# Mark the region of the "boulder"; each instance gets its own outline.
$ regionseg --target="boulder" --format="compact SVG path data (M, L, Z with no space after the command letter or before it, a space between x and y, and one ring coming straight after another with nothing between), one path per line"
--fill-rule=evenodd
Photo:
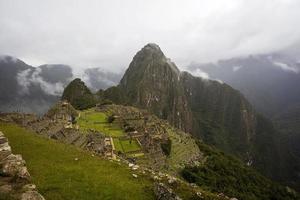
M0 195L1 193L5 194L10 193L12 190L12 186L7 184L5 185L0 186Z
M14 155L12 154L8 156L2 161L2 173L9 176L16 176L20 178L29 180L30 179L30 175L26 167L25 166L25 161L23 160L21 155Z
M30 191L27 191L21 195L21 200L45 200L43 196L36 191L28 190Z
M159 200L181 200L181 198L176 195L172 190L172 189L167 187L167 186L162 183L155 183L154 188L154 192L156 196L156 199Z

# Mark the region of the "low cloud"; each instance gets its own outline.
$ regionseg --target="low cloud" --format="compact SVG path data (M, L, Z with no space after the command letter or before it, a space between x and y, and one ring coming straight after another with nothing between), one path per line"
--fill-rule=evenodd
M204 79L210 79L210 78L209 74L205 72L198 68L198 69L195 70L191 72L194 76L200 77Z
M21 89L19 92L22 95L26 95L30 94L30 87L36 85L34 86L39 86L44 92L45 94L57 96L61 95L64 89L64 87L63 83L59 82L53 83L46 82L40 74L42 69L38 68L33 69L35 70L29 69L22 71L17 74L17 81Z
M243 66L233 66L232 70L233 68L233 72L235 72L241 69Z
M274 65L280 68L284 71L296 73L299 73L299 69L288 65L288 64L283 63L279 62L273 62Z
M112 1L94 0L85 1L51 0L38 1L34 0L0 0L0 53L10 54L22 59L29 64L36 65L47 63L63 63L80 68L102 66L107 69L118 71L127 67L135 53L147 43L152 42L159 44L165 55L171 58L179 66L185 66L193 61L201 63L214 61L243 55L267 53L286 48L300 40L299 12L300 6L300 0L193 0L187 1L165 0L140 1L136 0L128 1L116 0Z
M107 88L118 84L122 76L122 73L115 73L110 71L104 70L100 68L89 68L84 71L82 76L81 77L82 79L91 90L94 91L94 92L99 90L100 89L105 89Z

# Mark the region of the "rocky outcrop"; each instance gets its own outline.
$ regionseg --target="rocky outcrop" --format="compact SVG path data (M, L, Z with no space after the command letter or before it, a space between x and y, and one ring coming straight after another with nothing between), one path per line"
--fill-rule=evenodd
M176 195L171 188L168 188L165 184L161 183L155 183L154 188L154 192L156 196L156 199L159 200L181 200L181 198Z
M176 65L167 58L157 44L148 44L139 51L134 57L120 82L118 87L124 92L129 104L142 108L146 108L147 109L159 117L167 120L176 127L188 132L192 132L192 114L190 109L187 104L187 98L185 97L183 88L180 83L180 72Z
M15 155L11 153L11 148L8 143L8 139L4 136L2 132L0 132L0 196L3 196L8 199L32 200L44 200L43 196L40 194L38 192L35 185L31 183L31 178L26 166L26 162L23 159L21 155Z

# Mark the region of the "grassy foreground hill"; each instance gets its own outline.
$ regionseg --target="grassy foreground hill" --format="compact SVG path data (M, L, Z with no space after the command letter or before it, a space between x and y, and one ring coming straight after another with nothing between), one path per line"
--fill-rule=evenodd
M15 125L11 124L0 123L0 128L8 139L14 153L22 155L26 162L34 182L40 191L46 199L53 199L57 200L64 199L128 199L154 199L154 195L152 191L153 184L151 180L145 177L134 178L127 167L122 166L117 163L91 156L91 153L84 151L73 146L60 143L56 141L43 138L33 133Z
M95 199L104 200L139 200L156 199L155 192L155 183L158 182L151 177L154 175L145 174L137 171L133 172L127 165L121 162L115 162L95 156L89 151L85 151L73 145L67 144L40 136L35 133L17 125L12 123L0 122L0 129L8 139L14 154L21 154L25 161L34 183L41 194L48 200L76 199L85 200ZM175 185L169 185L167 179L163 178L159 181L168 185L176 194L183 199L194 200L198 199L211 200L223 200L227 198L198 187L190 187L188 183L179 180ZM8 200L0 192L0 200ZM196 191L200 191L201 197L196 195ZM133 177L132 173L138 174L138 177Z

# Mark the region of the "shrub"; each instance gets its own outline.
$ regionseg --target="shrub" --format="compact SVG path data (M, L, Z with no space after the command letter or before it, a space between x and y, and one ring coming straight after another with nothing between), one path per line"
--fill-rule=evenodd
M161 148L165 155L168 156L170 155L171 151L171 149L172 141L168 138L165 142L161 143Z

